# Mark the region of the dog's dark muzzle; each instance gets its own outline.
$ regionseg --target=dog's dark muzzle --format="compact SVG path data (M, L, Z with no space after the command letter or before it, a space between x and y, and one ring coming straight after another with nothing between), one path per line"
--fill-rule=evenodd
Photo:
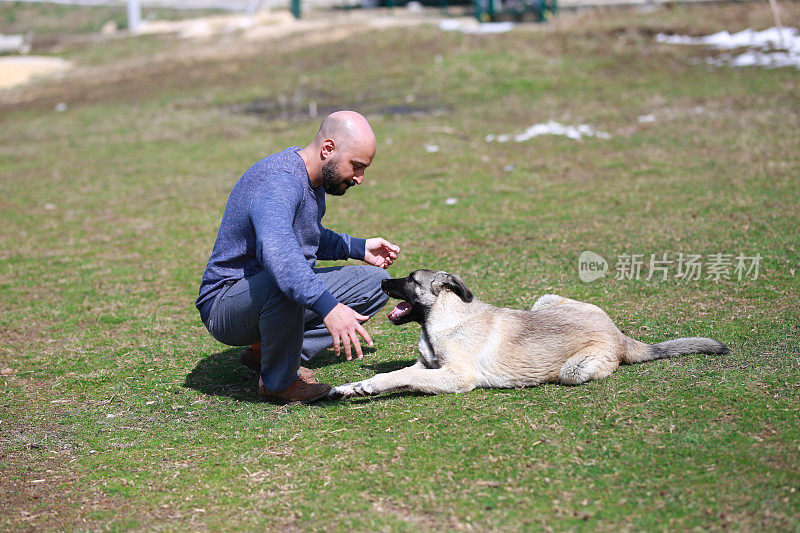
M381 285L381 290L391 297L401 299L405 299L403 295L401 294L405 279L399 279L394 278L382 280Z

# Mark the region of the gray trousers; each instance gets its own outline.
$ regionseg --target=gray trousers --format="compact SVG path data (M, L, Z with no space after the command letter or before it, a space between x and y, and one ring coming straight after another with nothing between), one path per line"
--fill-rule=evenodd
M301 358L307 361L321 351L333 345L333 340L320 316L286 297L277 287L269 274L262 272L241 280L222 290L213 303L206 326L213 337L224 344L240 346L261 342L261 376L264 386L272 392L282 392L296 380ZM316 274L333 296L359 313L371 317L387 302L388 296L380 289L381 281L390 277L382 268L366 265L314 268Z

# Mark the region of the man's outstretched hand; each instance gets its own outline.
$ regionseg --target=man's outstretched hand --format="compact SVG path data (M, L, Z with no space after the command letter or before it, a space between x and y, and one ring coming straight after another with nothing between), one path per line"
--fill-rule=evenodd
M377 266L386 270L394 261L400 252L400 248L382 238L377 238L366 239L365 254L364 262L371 265Z
M360 323L369 319L369 317L360 314L344 304L338 303L323 319L325 325L329 331L333 338L333 342L334 352L337 357L340 355L340 344L344 345L345 354L348 361L352 359L352 354L351 343L359 360L363 357L362 349L358 338L359 334L367 343L372 348L373 342L367 331Z

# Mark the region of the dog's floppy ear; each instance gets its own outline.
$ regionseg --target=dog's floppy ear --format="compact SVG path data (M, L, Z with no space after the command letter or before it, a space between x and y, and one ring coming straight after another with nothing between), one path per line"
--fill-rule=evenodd
M450 274L445 272L441 272L436 275L431 285L431 288L434 294L438 294L442 289L447 289L451 291L461 298L466 303L473 301L473 295L458 275Z

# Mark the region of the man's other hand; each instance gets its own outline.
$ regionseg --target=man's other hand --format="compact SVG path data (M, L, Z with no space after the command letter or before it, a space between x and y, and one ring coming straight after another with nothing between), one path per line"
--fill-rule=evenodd
M367 343L372 348L373 342L367 331L360 323L369 319L369 317L360 314L344 304L338 303L323 319L325 325L333 338L333 345L335 354L338 358L340 354L340 343L344 346L345 355L347 360L352 360L352 354L351 343L359 360L363 357L362 349L358 338L359 334Z
M365 254L364 262L371 265L377 266L386 270L394 261L400 252L400 248L382 238L377 238L366 239Z

